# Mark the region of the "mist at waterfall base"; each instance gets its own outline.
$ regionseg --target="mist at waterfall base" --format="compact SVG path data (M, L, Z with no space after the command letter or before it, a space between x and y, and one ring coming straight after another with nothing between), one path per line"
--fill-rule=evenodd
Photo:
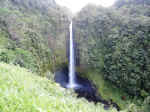
M76 75L76 83L81 86L76 86L78 87L74 88L74 90L77 94L77 96L78 98L83 97L87 99L88 101L96 103L100 102L104 104L104 109L108 110L111 106L112 106L118 110L119 112L120 108L116 103L115 103L111 101L108 101L104 99L99 95L98 94L97 90L94 84L87 79L82 77L79 77L81 76L77 74L79 73L75 73ZM69 71L67 67L63 68L55 72L55 81L61 85L62 87L67 88L69 81Z

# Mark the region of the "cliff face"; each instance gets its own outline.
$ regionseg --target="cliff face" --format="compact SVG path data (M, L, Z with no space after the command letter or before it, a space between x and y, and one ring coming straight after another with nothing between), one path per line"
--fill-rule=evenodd
M74 18L73 22L74 32L75 40L77 45L77 49L76 50L78 54L77 57L78 61L79 59L79 63L78 65L83 68L94 67L96 66L96 63L99 63L99 65L101 65L98 60L97 61L95 60L93 64L91 64L92 60L92 55L93 55L93 59L95 57L97 57L93 54L91 54L94 49L96 53L96 51L95 46L99 40L98 38L99 36L97 32L98 29L101 32L103 32L104 28L103 30L104 25L101 25L101 29L100 26L98 24L98 19L105 19L104 16L106 16L106 11L104 11L105 9L100 7L100 8L93 5L88 5L82 9ZM107 23L107 20L103 20L106 21ZM101 23L101 20L100 21Z
M118 87L123 88L129 93L133 95L142 95L143 91L145 92L150 92L150 76L149 78L150 71L150 67L149 69L150 63L150 43L149 45L150 39L150 15L149 17L150 11L150 7L149 2L147 3L143 1L144 5L136 2L136 0L129 0L129 3L132 2L132 4L123 4L119 7L115 6L106 9L106 8L90 5L87 6L80 11L74 19L75 36L78 47L80 62L79 66L86 69L91 68L100 71L103 76L108 80L117 85Z
M54 70L62 64L67 63L66 52L66 39L68 35L69 18L68 14L63 11L67 9L64 9L58 6L57 5L54 0L4 0L0 2L0 56L0 61L3 61L8 63L19 64L19 65L30 69L30 70L40 72L43 76L43 73L45 73L50 70Z

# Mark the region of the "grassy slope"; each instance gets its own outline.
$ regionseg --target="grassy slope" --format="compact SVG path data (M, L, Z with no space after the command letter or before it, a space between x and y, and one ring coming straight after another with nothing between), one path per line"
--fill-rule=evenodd
M60 87L60 86L52 81L40 77L31 73L26 69L15 66L2 63L0 63L0 112L105 112L101 104L97 104L96 106L92 103L90 103L84 99L76 99L75 94L72 94L70 91ZM107 110L107 112L117 112L114 110Z

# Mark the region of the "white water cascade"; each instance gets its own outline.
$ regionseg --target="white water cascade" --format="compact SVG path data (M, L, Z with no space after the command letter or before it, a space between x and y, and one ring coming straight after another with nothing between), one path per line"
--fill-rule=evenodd
M69 29L70 31L70 47L69 52L70 50L69 59L69 81L68 88L73 88L77 87L77 85L75 79L76 79L75 72L75 60L74 47L73 36L72 27L72 23L71 21Z

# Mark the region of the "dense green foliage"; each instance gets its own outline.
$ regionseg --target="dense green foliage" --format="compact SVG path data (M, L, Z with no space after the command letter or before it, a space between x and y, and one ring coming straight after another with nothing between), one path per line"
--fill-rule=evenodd
M62 88L57 84L52 81L48 80L45 78L38 77L37 75L31 73L26 69L18 67L16 67L13 65L9 65L2 63L0 63L0 111L3 112L118 112L114 109L106 110L104 110L102 105L100 104L95 105L94 103L89 103L87 100L83 99L77 99L75 94L74 94L69 90Z
M63 112L105 112L102 105L100 104L95 105L86 101L85 99L76 99L74 94L60 87L52 81L54 76L52 73L57 69L67 64L67 58L66 54L67 50L67 41L69 26L69 20L71 16L70 12L68 10L57 5L54 0L0 0L0 62L4 62L12 65L0 63L0 111L5 112L29 111L36 112L56 112L54 111ZM111 99L119 105L122 109L126 110L122 112L149 112L150 108L150 30L150 0L118 0L112 8L104 8L100 6L88 5L81 10L73 19L73 25L77 50L77 57L79 61L79 70L84 76L93 81L104 99L109 100ZM34 72L42 76L46 76L51 80L44 79L34 75L29 72ZM27 69L23 69L18 67L14 67L15 64ZM106 112L117 112L114 108L113 110L109 110ZM131 96L127 95L128 92Z
M108 101L112 100L114 102L118 104L121 109L122 110L127 109L130 104L131 100L130 96L122 90L118 88L114 85L113 85L108 81L105 80L101 74L100 76L100 73L96 71L91 70L91 71L86 72L88 71L84 72L86 73L81 72L81 76L84 77L85 77L92 81L96 86L98 90L98 92L102 98ZM125 97L125 99L122 99L122 97Z
M2 61L8 63L18 64L23 67L27 68L35 72L37 72L41 75L45 75L49 73L49 71L53 71L62 64L67 62L66 55L66 40L68 32L69 19L68 12L64 12L65 9L62 8L56 5L55 1L51 0L40 1L38 0L4 0L0 2L0 56L0 61Z
M99 71L92 70L88 71L90 70L86 71L85 73L81 72L81 74L82 76L87 78L93 82L96 86L101 97L108 101L112 100L114 102L118 104L121 109L121 110L125 110L122 112L149 112L150 108L150 96L149 96L143 101L140 99L136 97L133 100L130 95L129 95L121 89L119 88L118 88L109 81L105 80Z
M150 7L148 4L143 6L142 4L133 4L131 5L124 5L118 9L114 7L107 9L100 7L98 7L91 5L86 6L74 19L75 23L74 22L76 41L79 46L80 62L80 67L84 67L95 68L99 70L104 77L106 79L110 81L119 87L123 89L132 95L139 95L143 97L147 97L150 92L150 43L150 18L148 14L150 13Z
M130 6L128 5L140 5L145 6L150 5L150 0L117 0L115 4L116 5L114 6L119 8L124 6L126 5Z

